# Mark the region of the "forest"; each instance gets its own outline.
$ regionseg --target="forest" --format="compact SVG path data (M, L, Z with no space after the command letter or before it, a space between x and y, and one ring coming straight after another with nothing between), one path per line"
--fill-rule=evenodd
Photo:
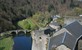
M33 27L37 27L35 26L41 27L42 26L43 28L47 23L48 25L48 21L49 23L51 19L50 20L50 16L54 16L54 15L58 14L62 16L68 15L71 16L69 15L73 16L77 16L81 14L82 14L82 1L74 0L0 0L0 32L9 31L9 30L22 29L31 29L32 26ZM23 28L19 26L22 25L20 26L24 26L21 24L19 23L21 22L22 24L22 19L23 21L25 18L25 21L29 20L33 25L35 23L32 23L32 21L33 19L36 24L37 25L30 26L28 23L27 25L31 27L29 27L23 27ZM45 25L43 25L44 23ZM23 23L24 24L24 22Z

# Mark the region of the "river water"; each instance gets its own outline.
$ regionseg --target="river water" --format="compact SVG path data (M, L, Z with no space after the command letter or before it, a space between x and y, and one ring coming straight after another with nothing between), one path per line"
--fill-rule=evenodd
M13 41L14 40L13 50L31 50L32 46L32 37L31 36L25 37L27 36L16 36L18 37L14 37Z

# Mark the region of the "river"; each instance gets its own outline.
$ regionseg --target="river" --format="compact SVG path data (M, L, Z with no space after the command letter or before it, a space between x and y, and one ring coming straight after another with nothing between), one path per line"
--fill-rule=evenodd
M14 40L13 50L31 50L32 46L32 37L30 36L26 37L28 36L16 36L16 38L15 36L13 40Z

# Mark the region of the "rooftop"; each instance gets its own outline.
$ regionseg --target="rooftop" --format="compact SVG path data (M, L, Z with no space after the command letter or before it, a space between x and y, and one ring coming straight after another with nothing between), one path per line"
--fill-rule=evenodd
M58 46L62 45L62 44L66 46L72 50L74 50L76 43L79 37L81 37L82 33L82 25L81 25L76 21L66 26L59 31L55 33L54 33L53 37L50 38L49 46L49 50L53 49L52 48L52 46L58 47Z

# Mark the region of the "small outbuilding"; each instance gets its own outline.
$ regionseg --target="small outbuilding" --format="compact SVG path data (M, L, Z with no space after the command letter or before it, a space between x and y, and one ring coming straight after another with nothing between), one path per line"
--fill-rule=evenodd
M60 25L55 21L52 21L49 25L49 26L57 31L60 29Z

